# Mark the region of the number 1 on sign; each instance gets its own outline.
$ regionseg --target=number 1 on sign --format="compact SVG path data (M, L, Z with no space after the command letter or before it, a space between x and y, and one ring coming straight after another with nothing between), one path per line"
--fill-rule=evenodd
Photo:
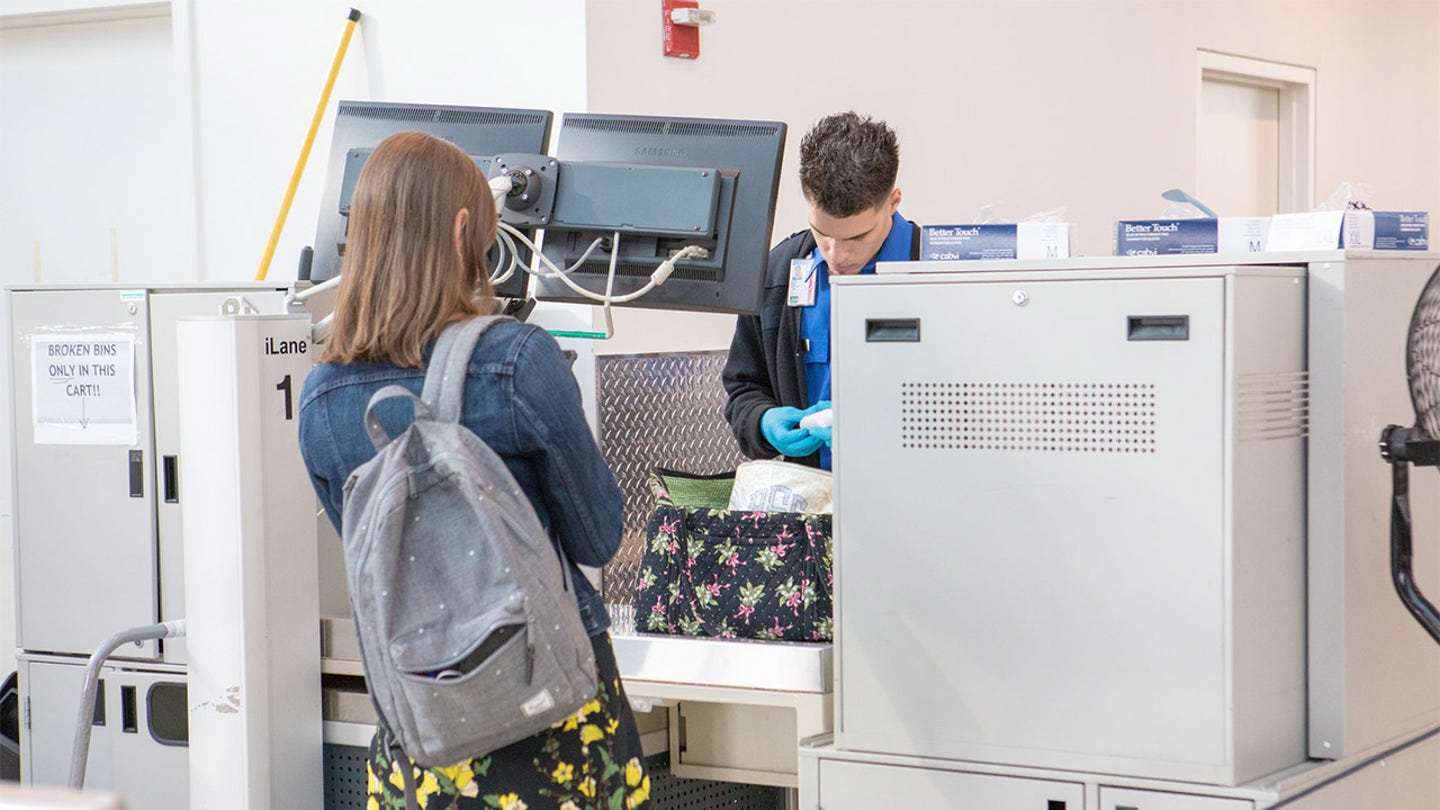
M292 396L292 376L288 374L283 377L281 382L276 385L276 390L283 392L284 396L284 417L287 421L293 419Z

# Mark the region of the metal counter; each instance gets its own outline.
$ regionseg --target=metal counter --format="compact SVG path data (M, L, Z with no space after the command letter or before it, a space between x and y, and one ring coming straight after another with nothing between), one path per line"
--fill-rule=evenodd
M668 748L675 776L788 787L798 786L798 740L833 729L833 647L829 644L713 639L618 633L611 636L624 687L637 716L647 754ZM341 730L353 730L355 739L366 738L375 721L374 710L366 693L352 619L321 619L322 672L326 680L323 700L328 739L339 742Z
M622 679L628 684L634 681L671 683L706 687L810 693L829 693L833 691L833 647L829 644L715 639L635 634L611 636Z
M611 636L618 666L625 683L636 681L704 687L827 694L833 691L833 649L832 644L716 639L640 634L616 634ZM327 618L321 619L322 673L363 677L352 620Z

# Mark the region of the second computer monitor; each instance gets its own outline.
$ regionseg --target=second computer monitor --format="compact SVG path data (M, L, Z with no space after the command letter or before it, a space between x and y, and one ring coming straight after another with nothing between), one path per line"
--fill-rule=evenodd
M709 257L683 260L664 284L628 304L639 307L742 313L757 313L772 230L786 125L779 122L702 119L567 113L563 117L554 154L562 163L554 217L544 228L543 252L556 265L575 268L570 279L589 290L603 294L610 269L613 232L621 232L612 293L620 296L643 287L660 262L689 244L707 249ZM595 303L556 279L536 279L535 296L543 300ZM718 182L707 186L708 177L642 171L646 166L689 167L718 172ZM678 234L667 219L685 220L681 213L708 216L710 221L685 226L693 232ZM596 194L576 193L578 183L595 184ZM651 229L635 224L640 218L661 225ZM598 239L605 240L575 266Z

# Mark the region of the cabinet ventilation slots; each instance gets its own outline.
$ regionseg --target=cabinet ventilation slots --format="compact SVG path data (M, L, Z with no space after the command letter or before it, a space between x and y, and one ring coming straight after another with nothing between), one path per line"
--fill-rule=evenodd
M900 432L903 449L923 449L1150 454L1156 452L1156 385L1131 382L913 382L901 384Z
M1308 436L1309 395L1308 373L1302 372L1238 374L1236 382L1236 437L1243 441L1296 438Z

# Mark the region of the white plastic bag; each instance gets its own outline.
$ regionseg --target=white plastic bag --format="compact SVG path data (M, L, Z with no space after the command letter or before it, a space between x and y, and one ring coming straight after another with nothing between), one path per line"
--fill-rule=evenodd
M833 477L829 471L777 460L757 460L742 463L737 468L728 508L733 511L799 512L827 514L832 513L832 495Z

